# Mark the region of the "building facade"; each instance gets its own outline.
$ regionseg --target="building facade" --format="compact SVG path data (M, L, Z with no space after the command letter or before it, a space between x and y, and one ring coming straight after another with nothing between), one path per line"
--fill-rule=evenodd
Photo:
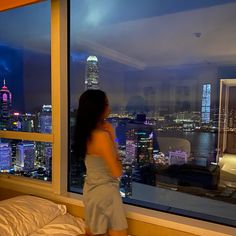
M8 89L5 82L5 78L3 84L3 85L0 91L0 129L3 130L7 130L9 127L9 123L10 115L12 107L12 95L10 91Z
M96 56L92 56L92 55L87 58L86 69L85 86L85 90L92 89L99 89L99 73L98 60Z

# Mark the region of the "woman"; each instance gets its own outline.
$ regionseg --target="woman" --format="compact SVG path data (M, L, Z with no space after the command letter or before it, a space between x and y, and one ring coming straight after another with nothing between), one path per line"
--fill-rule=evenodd
M115 134L111 124L104 120L109 116L109 104L106 94L100 90L87 90L80 97L75 130L75 140L74 145L77 156L84 159L87 170L83 192L83 196L85 208L86 235L97 235L122 236L127 236L127 223L119 191L119 184L118 177L120 177L122 173L122 167L120 161L119 161L115 143Z

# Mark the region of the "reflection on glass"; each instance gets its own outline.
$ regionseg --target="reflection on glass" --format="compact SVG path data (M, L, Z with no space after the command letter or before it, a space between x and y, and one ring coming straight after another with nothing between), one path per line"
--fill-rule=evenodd
M131 0L128 4L108 1L88 3L72 0L71 7L70 96L70 129L73 136L78 98L85 89L103 89L108 95L111 108L111 113L108 119L112 124L116 132L118 149L123 165L123 173L120 184L120 192L127 201L139 200L141 205L162 204L166 206L182 209L209 215L214 215L236 220L232 212L235 207L236 200L236 168L230 164L230 168L235 170L225 175L226 181L222 179L222 174L226 167L221 164L217 155L219 151L218 143L220 78L229 76L236 78L236 65L230 54L224 53L224 58L220 55L230 43L232 51L235 43L233 40L225 41L218 41L218 37L210 30L214 28L224 31L227 36L232 20L230 16L235 18L232 8L236 10L236 3L216 2L209 8L207 3L199 2L197 9L192 4L181 6L178 1L174 1L170 4L162 2L167 8L166 12L161 12L158 4L152 4L148 1L143 1L140 5ZM70 191L81 192L86 172L82 163L78 163L72 152L70 163ZM208 22L209 13L214 15L218 23L212 21L210 28L204 22ZM194 32L192 25L196 25L205 30L203 32ZM228 213L224 215L220 213L220 206L229 209ZM103 9L103 14L97 15L95 9ZM220 201L217 208L212 199ZM234 116L234 112L230 111L230 117ZM148 14L142 9L149 9ZM133 9L131 15L128 9ZM233 136L228 136L231 141ZM212 44L216 45L213 50ZM235 106L230 109L235 110Z
M46 181L51 181L52 159L52 143L30 141L16 140L0 139L0 172L4 173L8 173L14 175L23 176Z
M201 109L202 115L202 123L209 123L210 121L210 110L211 106L210 108L211 100L211 85L209 84L205 84L203 85L202 98L202 111Z

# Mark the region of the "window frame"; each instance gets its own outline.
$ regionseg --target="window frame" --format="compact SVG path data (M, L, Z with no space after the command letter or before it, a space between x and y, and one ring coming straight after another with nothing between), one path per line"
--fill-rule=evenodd
M28 179L27 177L23 177L0 173L0 180L8 180L11 182L17 182L19 179L23 185L35 185L36 189L38 185L46 190L59 194L67 192L67 145L68 141L67 128L67 122L68 118L67 111L67 99L66 101L68 91L67 86L68 77L67 68L68 63L67 58L67 48L64 46L67 45L67 1L59 0L51 0L51 13L50 17L51 39L51 93L52 115L52 133L48 134L25 132L6 131L1 129L0 133L0 138L13 139L19 139L32 141L49 142L52 144L52 182L48 183L44 181ZM5 11L14 7L12 6L2 4L1 6ZM18 1L17 7L26 6L25 1ZM29 4L41 3L42 1L28 1Z

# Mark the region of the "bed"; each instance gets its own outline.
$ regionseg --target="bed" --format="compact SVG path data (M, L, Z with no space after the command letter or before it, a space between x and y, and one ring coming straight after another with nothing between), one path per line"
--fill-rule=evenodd
M75 217L68 213L65 205L57 204L49 200L33 196L26 195L22 195L16 197L1 201L0 202L0 236L44 236L48 235L53 236L76 236L85 234L85 226L84 222L81 218Z

